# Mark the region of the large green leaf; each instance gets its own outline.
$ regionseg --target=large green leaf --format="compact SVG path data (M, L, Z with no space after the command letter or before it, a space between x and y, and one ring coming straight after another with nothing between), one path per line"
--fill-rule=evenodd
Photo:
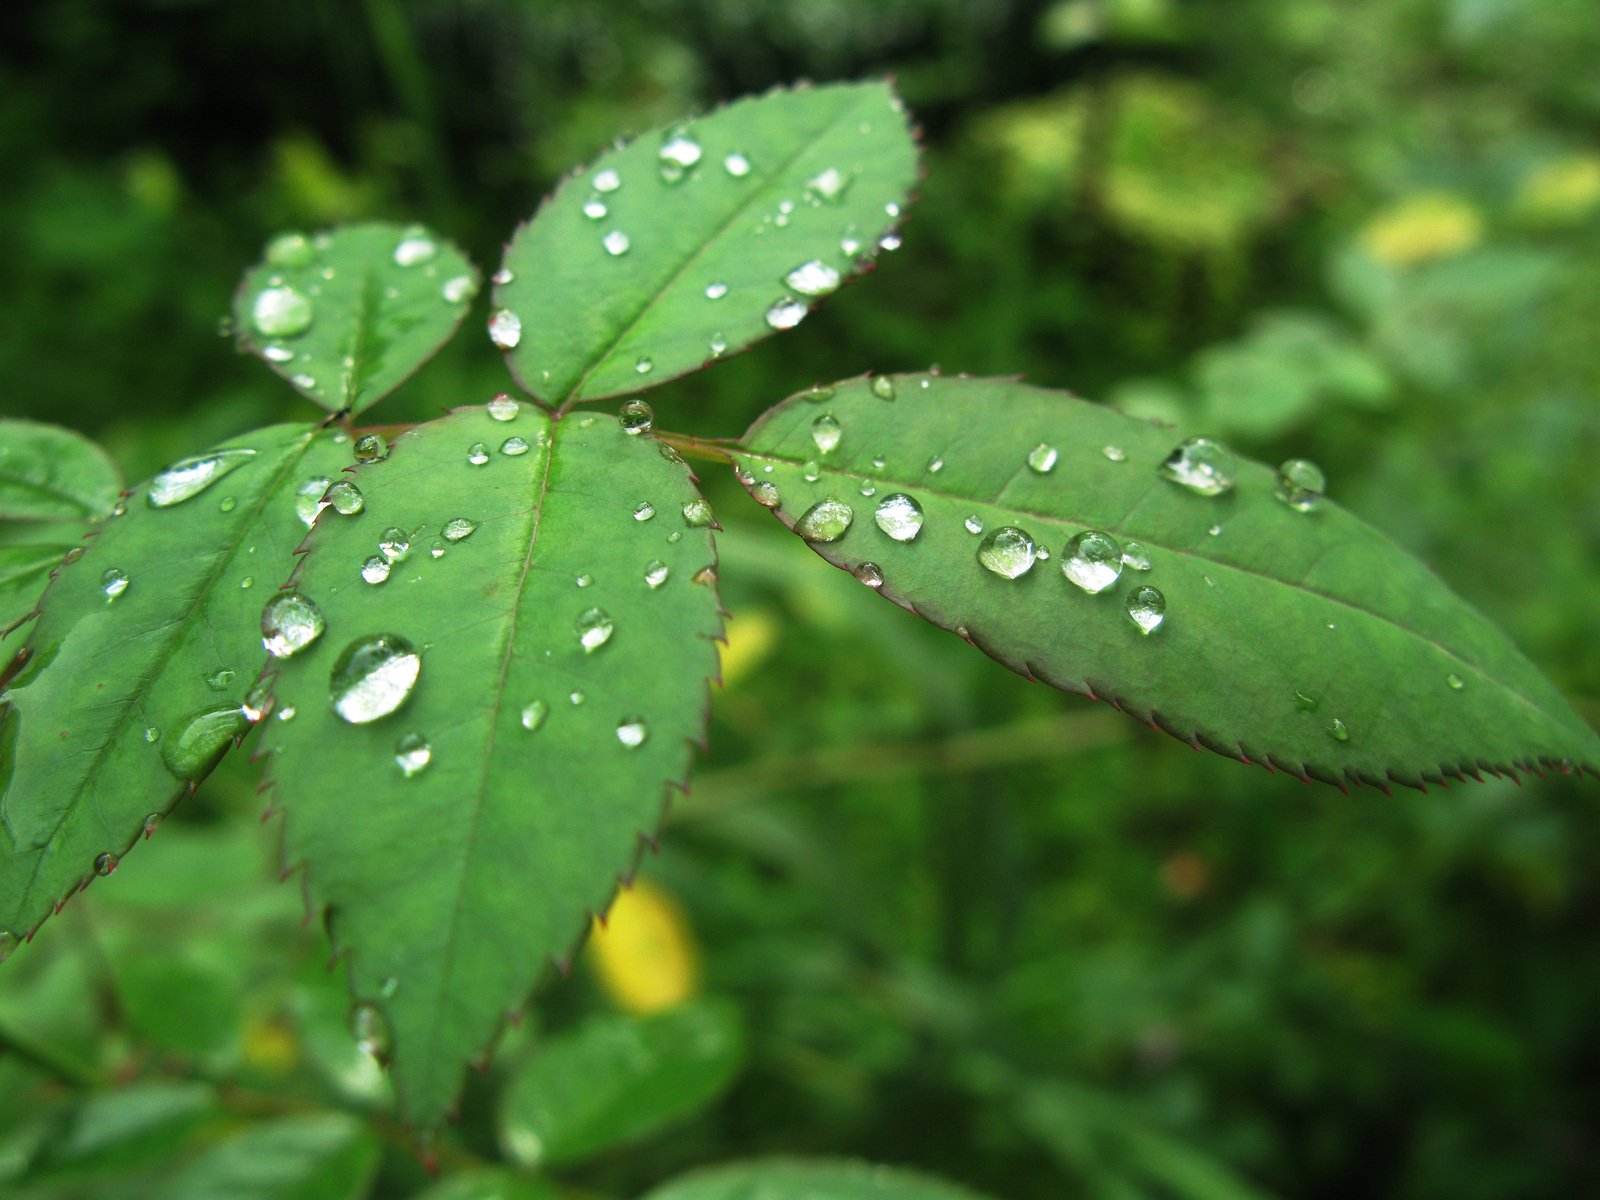
M604 1014L540 1045L503 1095L500 1116L501 1141L510 1155L526 1165L559 1163L580 1159L655 1132L700 1110L735 1079L743 1059L743 1035L737 1010L727 1003L697 1002L646 1018Z
M219 1115L214 1089L198 1081L144 1081L89 1096L65 1118L27 1171L29 1179L77 1179L126 1174L159 1161L175 1152L199 1126Z
M328 634L281 664L267 739L288 864L305 864L309 898L328 909L333 942L346 953L361 1021L387 1026L398 1094L411 1119L435 1121L455 1096L463 1062L482 1053L551 959L567 954L661 817L667 783L682 780L705 722L704 681L716 668L713 639L721 633L709 529L684 516L702 504L681 461L650 438L627 436L613 418L590 414L553 419L525 405L505 423L481 408L458 411L397 438L388 458L355 471L366 507L357 516L319 521L293 586L324 613ZM363 580L384 573L383 541L395 559L379 584ZM367 688L344 687L357 663ZM348 657L356 646L373 646L372 656ZM381 701L404 700L390 716Z
M281 234L267 245L264 261L247 272L234 299L234 320L241 346L258 355L302 393L330 412L366 410L404 382L452 336L479 288L479 274L456 248L422 227L372 223L348 226L310 237L297 233Z
M903 376L845 382L829 395L792 398L760 418L734 453L743 479L792 527L814 504L831 499L847 503L855 518L838 541L812 543L826 560L880 582L882 595L965 638L1017 672L1115 705L1196 746L1338 784L1437 781L1473 772L1584 768L1600 772L1600 740L1501 632L1389 540L1330 502L1301 513L1276 499L1273 472L1241 462L1235 489L1217 497L1196 494L1156 472L1181 435L1062 394L1003 380ZM1144 544L1152 570L1125 569L1114 587L1091 596L1064 577L1067 541L1088 528ZM1002 526L1020 527L1053 556L1015 579L980 566L979 547ZM877 506L902 493L921 506L925 521L915 539L898 541L877 525ZM1147 637L1129 617L1124 599L1145 584L1165 593L1166 620Z
M25 662L0 699L0 929L19 936L30 932L97 869L108 870L141 834L148 817L166 811L203 776L245 725L240 705L261 658L260 621L263 603L292 568L293 554L329 478L351 460L348 439L297 424L258 430L177 465L134 490L121 513L103 524L78 557L59 569L41 603L41 614L30 630Z
M373 1133L363 1122L345 1113L323 1112L284 1117L249 1126L231 1137L208 1146L161 1188L165 1200L349 1200L365 1196L379 1164L380 1148Z
M672 379L799 321L808 307L874 255L917 179L917 152L898 99L886 83L781 90L743 100L694 121L652 132L600 156L586 171L567 178L511 242L497 284L489 331L523 386L548 403L589 400L628 393Z
M0 547L0 637L31 614L47 585L51 571L60 563L73 547L64 544L23 543Z
M645 1200L774 1200L978 1200L976 1192L912 1171L858 1162L775 1158L728 1165L692 1172L649 1192Z
M120 469L99 446L70 430L43 423L17 419L0 419L0 519L32 520L93 519L109 513L123 485Z

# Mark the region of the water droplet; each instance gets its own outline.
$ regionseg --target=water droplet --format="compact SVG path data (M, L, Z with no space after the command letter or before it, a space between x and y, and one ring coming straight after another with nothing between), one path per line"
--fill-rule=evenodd
M606 234L602 241L603 248L610 256L621 256L626 254L631 246L631 241L628 235L620 229L615 229Z
M896 388L892 376L874 376L870 384L870 389L875 396L884 400L894 400L896 395Z
M1125 566L1134 570L1144 572L1152 570L1152 561L1148 551L1142 544L1136 541L1128 541L1122 544L1122 561Z
M311 299L294 288L287 286L268 287L256 295L252 308L252 320L256 328L262 335L273 338L293 337L304 333L312 324L314 312Z
M393 253L393 260L397 266L408 267L419 265L430 261L436 256L438 249L437 244L424 233L417 231L408 231L407 235L397 245Z
M693 527L704 527L709 526L713 523L714 517L710 504L702 498L697 497L682 505L682 516L687 525ZM638 509L634 513L638 518Z
M778 508L781 503L781 494L777 486L771 480L763 480L751 486L751 495L760 504L768 508Z
M768 326L779 331L791 329L801 323L807 313L805 304L791 297L785 296L773 304L766 312L765 317Z
M510 457L517 457L527 453L530 448L529 443L523 438L519 436L512 436L504 440L499 449L501 454Z
M1144 635L1148 635L1164 622L1166 604L1164 595L1157 589L1147 585L1134 588L1127 594L1125 605L1129 617Z
M165 738L162 744L162 761L173 777L182 780L193 780L204 776L218 760L235 737L249 729L251 721L239 704L213 706L199 711L184 720L176 734Z
M980 564L992 572L1008 579L1016 579L1031 569L1037 556L1036 546L1031 536L1024 530L1011 526L1002 526L987 536L980 545L977 554Z
M614 168L605 168L595 174L592 182L596 191L609 194L618 190L621 185L620 175Z
M159 727L151 726L144 731L144 740L149 744L154 744L159 741L161 734Z
M536 731L544 724L548 717L549 709L547 704L542 700L536 699L524 706L520 713L520 723L524 729L531 732Z
M592 196L582 205L582 212L585 217L591 220L599 220L608 215L608 208L604 200L597 194Z
M805 183L804 194L810 200L833 205L841 204L853 178L835 167L827 167Z
M719 333L713 336L708 345L709 354L713 359L722 357L726 353L729 344L724 336Z
M304 524L309 527L327 504L324 498L332 481L327 477L318 476L308 479L297 488L295 501L297 513Z
M803 393L803 398L808 402L814 404L820 404L832 398L836 392L832 386L820 384L814 384Z
M317 382L314 376L308 373L302 372L292 376L290 380L295 386L303 390L314 390L317 386Z
M1318 699L1297 690L1293 694L1294 705L1297 710L1303 712L1311 712L1316 710L1318 706Z
M840 272L820 260L812 259L794 268L784 277L784 282L795 292L810 297L826 295L837 289L840 282Z
M1203 437L1193 437L1179 444L1158 469L1160 475L1200 495L1213 496L1223 494L1233 488L1237 468L1236 461L1231 451L1219 442Z
M902 246L902 237L897 231L891 231L885 233L879 240L878 245L881 250L887 252L893 252Z
M276 236L268 242L265 252L265 260L269 265L286 268L296 268L309 265L314 260L314 250L310 241L305 234L298 232L286 232Z
M275 343L269 343L261 348L261 355L269 361L280 364L291 361L295 356L295 352L288 347Z
M668 131L658 152L659 173L662 180L669 184L677 184L702 158L702 146L690 136L685 127L679 126Z
M1330 721L1326 731L1335 741L1346 742L1350 740L1350 733L1342 720L1335 718Z
M397 742L395 749L395 760L405 778L411 778L427 767L431 763L432 752L430 743L419 733L410 733L402 736Z
M706 586L714 585L717 581L717 573L715 567L711 565L707 565L696 572L691 578L691 582L697 585Z
M576 707L584 704L586 698L584 693L580 690L574 690L569 695L569 701L572 706Z
M865 561L855 567L852 573L857 580L865 585L874 589L882 588L884 581L884 576L882 570L877 564L870 561Z
M509 309L501 308L493 311L488 322L488 331L490 339L497 348L504 350L515 348L520 342L522 331L521 317Z
M447 520L440 531L445 541L452 543L459 542L469 537L479 527L479 523L463 517Z
M152 479L147 494L149 507L162 508L173 506L202 492L217 480L237 469L255 456L256 450L242 448L234 448L183 459L170 465Z
M870 480L864 480L860 485L859 489L859 494L869 498L875 495L877 490L876 484Z
M1062 571L1066 578L1086 592L1096 594L1105 590L1117 581L1123 569L1122 548L1112 536L1099 531L1088 530L1078 534L1068 542L1063 552Z
M102 589L109 601L114 601L126 591L130 582L129 576L125 571L114 567L106 570L101 577Z
M1299 512L1308 512L1316 507L1326 490L1326 478L1320 467L1307 459L1290 459L1281 464L1277 472L1274 493L1279 500Z
M590 608L582 613L577 620L576 627L580 643L586 653L591 653L608 642L614 631L614 623L606 612L598 608Z
M1220 536L1223 532L1223 526L1219 524L1212 524L1207 531L1209 536L1216 537Z
M248 722L253 725L261 720L271 699L271 687L265 679L254 684L246 694L241 705L241 710Z
M467 460L470 465L481 466L489 463L490 455L487 445L482 442L475 442L468 449Z
M370 585L382 584L388 579L392 569L390 561L381 555L374 555L365 560L361 569L361 578Z
M848 226L840 242L840 249L843 254L853 258L859 253L862 247L862 243L856 226L852 224Z
M489 416L496 421L507 422L515 419L519 414L521 405L507 393L498 393L486 405L486 410Z
M361 1003L352 1008L350 1019L350 1029L358 1049L381 1063L387 1060L392 1044L387 1022L377 1008L369 1003Z
M752 168L751 161L745 153L736 150L728 153L723 160L723 166L728 175L737 178L742 178L748 175Z
M636 398L626 401L619 410L618 421L623 431L630 435L638 435L648 433L652 430L654 416L652 407L645 401Z
M224 667L207 675L205 681L210 689L214 691L223 691L227 689L237 674L235 670Z
M820 453L829 454L838 447L842 435L842 425L831 413L823 413L812 422L811 436Z
M653 359L647 356L641 356L636 360L635 369L636 373L642 375L646 375L653 371L654 366Z
M898 542L910 542L918 536L924 524L924 513L918 502L907 493L893 493L879 502L874 512L874 519L879 528L892 539Z
M814 460L809 460L803 464L802 475L805 481L810 482L816 482L820 479L821 471L820 465Z
M284 591L273 597L263 608L260 624L264 649L274 658L285 658L291 656L312 643L324 632L326 625L325 618L316 604L297 591Z
M94 860L93 866L97 875L104 876L109 876L115 871L118 865L118 857L114 854L108 852L99 854Z
M714 282L707 285L704 291L706 298L712 300L720 299L727 295L729 289L727 284L722 282Z
M617 739L624 747L632 749L641 746L648 738L648 729L642 717L624 717L619 723L616 730Z
M294 705L289 705L282 708L277 711L277 720L285 722L292 720L296 714L296 709Z
M829 543L837 541L845 535L853 521L854 514L849 504L831 498L820 501L807 510L794 524L794 531L807 541L815 543Z
M390 452L386 439L381 434L371 433L358 438L353 445L353 456L356 461L363 464L381 461L387 458Z
M332 484L326 494L326 501L341 515L356 515L363 511L365 504L364 495L356 485L346 480L341 480Z
M1108 444L1102 448L1102 453L1105 458L1112 462L1119 463L1124 462L1127 456L1123 449L1115 445Z
M164 819L163 813L153 812L146 815L142 823L142 833L144 838L148 839L158 830Z
M652 590L659 588L667 581L670 575L670 569L668 565L660 560L653 560L645 567L644 579L648 587Z
M1026 463L1031 470L1038 474L1047 474L1053 471L1058 461L1058 452L1055 447L1041 442L1029 452L1026 458Z
M396 711L410 696L420 674L421 659L409 642L395 634L382 634L354 640L341 652L332 669L330 677L330 699L335 715L352 724L370 723Z
M1446 678L1447 686L1452 690L1460 691L1464 689L1466 685L1464 679L1454 672L1447 674Z
M653 518L655 511L654 505L647 501L641 501L632 510L634 519L640 522L647 521Z
M472 275L462 274L449 279L441 286L441 296L447 303L458 304L468 302L477 294L477 283Z

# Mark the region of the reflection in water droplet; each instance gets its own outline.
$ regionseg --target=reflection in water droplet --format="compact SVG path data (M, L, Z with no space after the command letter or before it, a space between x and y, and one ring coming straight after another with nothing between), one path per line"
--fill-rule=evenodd
M902 246L902 237L896 230L885 233L879 240L878 244L880 249L886 252L893 252Z
M297 336L305 332L312 324L314 312L312 302L306 295L290 286L268 287L256 295L252 308L252 320L256 328L262 335L273 338L284 338Z
M247 693L241 706L241 710L247 721L252 724L259 722L264 715L272 694L267 681L262 680L253 685Z
M626 748L636 748L644 744L648 737L648 729L642 717L624 717L617 726L616 733L619 742Z
M794 523L794 531L807 541L815 543L832 543L843 537L853 522L854 513L849 505L839 500L830 498L817 502Z
M1125 603L1126 610L1130 618L1143 634L1148 635L1164 622L1166 604L1164 596L1158 589L1146 585L1134 588L1127 595Z
M606 234L602 241L603 247L608 254L614 257L619 257L625 255L631 247L631 241L628 235L618 228Z
M713 359L723 357L728 348L728 343L725 337L719 333L712 338L708 344L708 352Z
M619 410L618 417L619 423L624 432L630 435L638 435L648 433L653 429L654 411L648 403L637 398L626 401Z
M853 178L835 167L829 166L806 182L803 194L809 199L819 202L834 205L841 204Z
M837 289L840 282L840 276L837 270L817 259L812 259L792 269L783 279L788 287L801 295L812 297L826 295Z
M1127 541L1122 544L1122 561L1125 566L1131 569L1143 572L1152 570L1152 562L1148 550L1140 543L1136 541Z
M353 456L357 462L365 464L381 461L387 458L390 452L387 441L381 434L371 433L362 436L356 440L352 448Z
M805 318L807 311L805 304L791 297L785 296L771 305L765 315L766 323L775 330L787 330L795 327Z
M346 480L339 480L331 485L326 494L325 500L341 515L356 515L363 511L365 504L364 495L356 485Z
M389 577L391 570L391 564L389 560L381 555L375 555L365 560L361 569L361 577L367 583L373 585L384 583Z
M808 482L815 482L820 479L821 469L819 463L814 460L809 460L803 464L802 473L804 480Z
M984 529L984 524L981 518L977 513L967 515L963 522L964 527L970 534L977 535L981 535Z
M882 570L877 564L870 561L865 561L854 568L852 573L857 580L865 585L874 589L882 588L884 581L884 576Z
M1213 496L1223 494L1233 488L1238 465L1231 451L1219 442L1203 437L1193 437L1179 444L1158 469L1160 475L1200 495Z
M325 620L319 608L310 599L295 591L287 591L280 593L267 603L262 612L260 623L264 648L275 658L289 657L314 642L325 630Z
M430 764L432 757L431 744L420 733L409 733L401 737L396 744L394 758L404 777L410 778L418 774Z
M1002 526L987 536L980 545L977 553L978 561L988 570L1007 579L1015 579L1031 570L1037 556L1036 546L1031 536L1024 530L1011 526Z
M529 443L524 438L517 436L511 436L504 440L499 448L501 454L510 457L517 457L527 453L530 448Z
M173 506L202 492L218 479L239 468L255 456L256 450L242 448L234 448L183 459L170 465L152 479L147 494L149 507L162 508Z
M108 876L114 872L118 865L118 857L114 854L108 852L99 854L94 860L93 865L96 874L102 876Z
M1115 445L1108 444L1102 448L1102 453L1105 458L1112 462L1119 463L1124 462L1127 456L1123 449Z
M823 413L812 422L811 437L820 452L824 454L831 453L838 446L842 436L842 427L838 420L830 413Z
M506 393L497 393L486 405L486 411L491 418L497 421L508 422L516 418L519 414L521 406L518 401Z
M1026 460L1028 467L1037 474L1047 474L1053 471L1058 461L1058 452L1055 447L1047 444L1041 443L1028 453Z
M330 699L334 711L341 719L353 724L370 723L396 711L411 695L420 673L421 659L409 642L395 634L381 634L354 640L341 652L332 669L330 677Z
M158 830L164 819L163 814L159 812L153 812L146 815L142 823L142 833L144 838L148 839Z
M480 525L476 522L463 517L459 517L448 520L442 527L441 533L445 541L453 543L461 541L471 536Z
M295 504L297 513L302 522L308 527L313 524L318 514L328 505L324 497L332 481L328 477L318 476L306 480L296 490Z
M896 395L896 387L892 377L879 375L872 378L870 389L875 396L884 400L894 400Z
M468 448L467 460L470 465L481 466L489 463L490 455L487 445L482 442L475 442Z
M102 590L107 597L108 601L113 601L125 593L130 583L129 575L119 568L112 567L106 570L101 577Z
M493 311L488 322L488 331L490 339L497 348L504 350L515 348L520 342L522 331L521 317L509 309L501 308Z
M655 508L649 501L642 501L633 508L633 516L635 520L641 522L650 520L655 514Z
M621 185L620 175L614 168L605 168L595 174L593 181L593 186L597 191L608 194L617 191Z
M714 519L710 504L702 498L697 497L682 505L682 516L687 525L693 527L703 527L710 526ZM636 508L636 518L639 513Z
M1327 731L1334 740L1341 742L1347 742L1350 738L1350 733L1341 719L1333 718L1328 726Z
M592 608L583 612L576 621L576 628L581 646L586 653L591 653L607 643L613 635L615 624L606 612L598 608Z
M652 590L659 588L667 581L670 575L670 569L668 565L660 560L653 560L645 567L644 579L648 587Z
M768 508L778 508L781 504L781 494L777 486L771 480L763 480L751 486L751 495L760 504Z
M874 512L874 519L879 528L892 539L898 542L910 542L918 536L924 524L924 513L919 503L910 495L903 493L893 493L879 502Z
M177 733L165 737L162 743L162 757L164 765L175 778L188 781L200 778L217 762L234 738L247 730L252 722L239 704L210 706L183 719Z
M544 724L548 717L549 711L548 705L542 700L536 699L524 706L520 713L520 723L524 729L531 732L536 731Z
M580 589L590 587L593 583L593 577L587 573L582 573L575 577L575 584Z
M1311 461L1303 459L1291 459L1282 463L1277 471L1274 495L1281 501L1298 512L1310 512L1317 506L1326 490L1326 478L1321 468Z

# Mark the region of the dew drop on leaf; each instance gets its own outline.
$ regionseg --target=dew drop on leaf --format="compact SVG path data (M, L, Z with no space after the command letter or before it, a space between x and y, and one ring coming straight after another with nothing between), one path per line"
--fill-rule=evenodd
M805 183L804 194L808 199L832 205L841 204L853 178L835 167L827 167Z
M506 393L497 393L486 405L486 410L489 416L496 421L507 422L515 419L519 414L521 406L518 401Z
M807 541L814 543L829 543L837 541L845 535L853 521L854 513L849 505L840 500L829 498L812 505L794 524L794 531Z
M1031 569L1037 556L1036 546L1030 534L1018 527L1002 526L991 533L980 544L977 554L979 563L990 571L1007 579L1016 579Z
M409 642L395 634L381 634L354 640L339 655L330 673L330 701L335 714L350 724L370 723L394 712L409 698L420 675L421 659Z
M603 247L608 254L614 257L619 257L626 254L631 247L631 240L625 232L618 228L607 233L602 240Z
M1466 685L1464 679L1454 672L1447 674L1446 679L1447 685L1451 690L1460 691L1464 689Z
M664 183L678 184L702 158L702 147L681 125L668 131L658 152L659 174Z
M366 559L361 568L361 577L368 584L375 585L384 583L389 577L392 569L390 561L382 555L375 555Z
M884 581L884 576L882 570L877 564L870 561L865 561L854 568L852 573L857 580L865 585L874 589L882 588Z
M1237 468L1236 461L1231 451L1219 442L1203 437L1192 437L1179 444L1158 469L1161 476L1203 496L1217 496L1233 489Z
M508 350L515 348L521 340L522 328L521 318L514 312L508 309L502 308L494 310L489 319L488 330L490 340L498 349Z
M547 719L549 711L548 706L543 700L536 699L528 703L521 709L519 718L522 727L526 730L532 732L541 728Z
M646 375L652 372L654 368L654 364L653 359L648 356L639 356L635 364L635 370L637 374Z
M586 653L592 653L607 643L613 635L615 627L611 618L603 609L591 608L582 613L576 621L576 629L580 644Z
M237 674L236 670L224 667L206 676L205 681L210 689L214 691L223 691L227 689Z
M310 527L327 503L324 498L329 488L331 481L328 477L318 476L306 480L297 488L295 500L297 515L306 526Z
M644 573L644 580L650 589L654 590L662 586L668 579L670 575L670 568L666 563L660 560L652 560L646 567Z
M1327 728L1328 735L1338 742L1347 742L1350 738L1350 733L1341 719L1333 718Z
M477 283L472 275L462 274L449 279L441 287L441 296L447 303L458 304L469 302L477 293Z
M314 312L312 300L292 286L267 287L255 296L251 312L253 324L262 335L273 338L295 337L303 333L312 325Z
M617 191L621 185L620 174L614 168L605 168L595 174L593 181L593 185L596 191L608 194Z
M361 513L365 506L364 495L356 485L346 480L341 480L332 484L327 491L326 500L340 515L355 515Z
M1136 541L1127 541L1122 544L1122 561L1124 566L1137 571L1145 572L1152 570L1152 561L1148 551L1142 544Z
M1274 496L1291 508L1300 512L1309 512L1316 507L1326 490L1326 478L1321 468L1309 460L1296 458L1283 462L1278 469L1276 476Z
M814 460L809 460L803 464L802 471L802 476L805 481L810 482L816 482L820 479L821 471L819 463Z
M308 265L314 260L314 250L309 239L303 233L293 231L279 234L268 242L265 252L265 260L269 265L288 268L296 268Z
M984 524L981 518L977 513L967 515L963 522L964 527L970 534L977 535L981 535L984 529Z
M1123 449L1115 445L1108 444L1102 448L1102 453L1105 458L1114 463L1120 463L1126 461L1126 454Z
M430 764L432 757L431 745L421 734L412 732L402 736L396 743L394 758L404 777L410 778L418 774Z
M251 721L239 704L210 706L185 718L176 732L165 737L162 743L162 760L168 771L177 779L188 781L200 778L214 765L235 737L249 729Z
M896 387L892 377L879 375L873 378L870 385L870 389L875 396L884 400L894 400L896 395Z
M582 212L585 217L591 220L599 220L608 215L608 208L604 200L597 194L589 198L582 207Z
M387 458L390 452L387 440L380 434L372 433L364 435L356 440L352 448L354 458L357 462L365 464L381 461Z
M728 343L725 337L720 333L713 336L708 345L709 356L714 359L722 357L728 349Z
M580 690L574 690L569 695L569 701L571 705L575 707L583 705L586 698L584 693Z
M1058 461L1058 452L1055 447L1041 442L1029 452L1026 459L1027 465L1032 471L1038 474L1047 474L1053 471Z
M1294 707L1299 711L1306 712L1315 711L1318 706L1318 699L1296 690L1293 694Z
M118 865L118 857L114 854L108 852L98 855L95 859L93 865L96 874L102 876L109 876L115 871Z
M271 362L281 364L291 361L295 356L294 351L285 346L275 343L269 343L261 348L261 355Z
M471 536L478 527L478 523L463 517L459 517L448 520L442 527L441 533L445 541L452 543L459 542Z
M511 436L504 440L499 449L501 454L510 457L517 457L527 453L530 448L529 443L523 438L519 436Z
M163 814L159 812L153 812L146 815L142 823L142 836L147 839L158 830L164 819Z
M619 723L616 730L617 739L626 748L636 748L644 744L648 737L648 729L644 720L637 716L624 718Z
M827 454L836 449L842 437L842 425L831 413L823 413L812 422L811 437L819 452Z
M618 415L619 424L625 433L631 435L638 435L650 432L653 428L654 414L650 404L640 399L630 399L620 407Z
M723 160L723 166L728 175L737 178L742 178L748 175L752 168L751 161L745 153L736 150L728 153Z
M936 474L943 470L945 463L941 456L936 455L929 460L926 469L929 474Z
M393 260L397 266L408 267L424 264L436 256L438 249L437 244L422 231L408 231L406 236L397 244L393 253Z
M647 501L640 501L632 511L634 519L639 522L647 521L653 518L655 511L654 505Z
M687 526L694 527L703 527L710 526L714 519L710 504L702 498L697 497L682 505L682 516ZM634 513L638 518L638 509Z
M315 641L325 631L325 618L315 603L297 591L285 591L278 594L265 605L260 621L264 649L274 658L290 657Z
M128 573L119 568L112 567L106 570L101 577L102 590L107 597L108 601L113 601L125 593L129 586L130 582Z
M812 259L794 268L785 275L784 281L789 288L803 296L813 297L826 295L839 288L840 276L837 270L817 259Z
M717 300L722 298L728 294L728 284L721 282L714 282L707 285L703 292L706 298L712 300Z
M170 507L199 494L219 479L242 466L256 455L253 449L235 448L183 459L168 466L152 480L147 493L149 507L162 508Z
M924 524L924 513L919 503L910 495L903 493L895 493L880 500L874 512L874 519L880 530L897 542L910 542L918 536Z
M377 1007L369 1003L361 1003L352 1008L350 1019L350 1031L359 1050L381 1063L386 1061L391 1050L392 1042L387 1022Z
M765 315L766 322L771 328L781 331L794 328L805 318L807 311L805 304L791 297L785 296L771 305Z
M1125 605L1128 616L1144 635L1148 635L1161 625L1164 620L1166 604L1164 594L1154 587L1143 585L1133 589L1127 594Z

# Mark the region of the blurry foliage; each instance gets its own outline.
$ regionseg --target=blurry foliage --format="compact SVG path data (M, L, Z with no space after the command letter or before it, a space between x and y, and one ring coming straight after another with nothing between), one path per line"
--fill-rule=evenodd
M926 127L930 174L899 255L780 342L662 393L655 407L734 434L761 408L815 379L924 366L1010 373L1221 430L1258 458L1304 453L1326 466L1337 498L1417 552L1511 632L1592 719L1600 719L1600 338L1600 72L1593 0L982 0L401 3L57 0L12 11L0 53L1 257L0 371L8 414L63 421L103 439L133 479L200 444L282 417L290 398L213 333L239 271L274 229L350 219L426 219L485 263L562 170L613 135L780 81L893 72ZM756 1154L850 1154L920 1167L1005 1197L1449 1196L1572 1195L1597 1191L1600 818L1592 794L1563 779L1346 798L1187 751L1111 714L1018 681L939 632L910 622L791 543L759 538L730 480L712 479L731 632L709 757L648 871L659 924L631 969L603 965L630 917L527 1020L437 1147L445 1195L475 1195L469 1174L496 1159L496 1098L540 1043L609 1005L639 1012L652 989L731 1000L746 1027L745 1065L726 1096L663 1134L562 1170L586 1195L637 1196L681 1168ZM304 1113L382 1111L388 1083L348 1038L343 987L293 885L277 885L245 756L235 756L121 872L68 906L56 935L18 953L0 982L0 1190L21 1197L148 1195L151 1178L200 1188L243 1137L292 1140L284 1155L381 1197L420 1194L429 1178L383 1118L347 1128ZM395 421L487 397L500 370L484 346L456 345L395 399Z

